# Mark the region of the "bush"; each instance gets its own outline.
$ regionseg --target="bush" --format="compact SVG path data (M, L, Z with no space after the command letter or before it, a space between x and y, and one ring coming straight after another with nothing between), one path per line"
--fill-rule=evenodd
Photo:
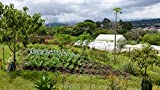
M135 65L131 62L127 62L129 63L124 64L123 68L125 72L129 73L133 75L137 75L138 73L138 72L134 66Z
M51 79L52 78L48 76L44 76L38 80L33 84L35 84L35 88L39 90L54 90L57 88L55 87L56 81Z
M116 77L117 76L110 75L109 78L109 90L127 90L127 82L125 80L121 80Z

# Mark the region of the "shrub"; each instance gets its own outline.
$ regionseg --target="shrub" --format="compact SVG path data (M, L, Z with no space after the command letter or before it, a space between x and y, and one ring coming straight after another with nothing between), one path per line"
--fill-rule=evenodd
M125 80L121 80L116 77L117 76L110 75L109 78L109 87L110 89L108 90L127 90L127 82Z
M136 68L135 68L133 63L131 62L127 62L129 63L124 64L123 68L125 72L129 73L133 75L137 75L137 73Z
M51 79L52 78L48 76L44 76L38 80L33 84L35 84L35 88L39 90L54 90L57 88L55 87L56 81Z

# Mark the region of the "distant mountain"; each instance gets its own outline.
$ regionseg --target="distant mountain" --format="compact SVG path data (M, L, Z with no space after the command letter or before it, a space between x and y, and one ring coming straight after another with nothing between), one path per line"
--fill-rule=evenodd
M155 18L157 19L149 19L141 20L129 21L131 22L133 26L138 27L142 27L153 26L160 27L160 18Z
M134 27L146 27L151 26L160 27L160 18L155 18L157 19L147 19L139 20L129 21L127 22L131 22ZM75 23L48 23L45 25L49 27L60 26L69 26L77 24Z
M61 23L47 23L46 26L48 27L61 26L65 26L65 24Z
M61 26L68 26L76 24L74 23L68 23L70 24L62 23L47 23L46 26L48 27Z

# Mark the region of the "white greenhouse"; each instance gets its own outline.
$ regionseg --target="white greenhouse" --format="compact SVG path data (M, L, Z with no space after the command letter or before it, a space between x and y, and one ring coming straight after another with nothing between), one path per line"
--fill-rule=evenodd
M113 34L99 34L101 35L97 36L95 40L88 45L90 48L94 48L100 50L113 51L114 47L114 42L115 42L114 38L115 40L115 35ZM126 40L124 36L122 35L116 35L116 41L118 46L120 42L125 42Z

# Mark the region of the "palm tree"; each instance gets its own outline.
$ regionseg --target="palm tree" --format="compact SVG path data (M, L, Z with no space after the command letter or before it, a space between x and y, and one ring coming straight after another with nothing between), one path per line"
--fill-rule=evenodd
M117 17L119 12L121 15L122 11L121 13L121 8L117 8L119 7L113 9L115 13L115 31L114 44L114 62L116 62L116 43L117 45L116 40L116 36L117 30L116 32L117 28Z

